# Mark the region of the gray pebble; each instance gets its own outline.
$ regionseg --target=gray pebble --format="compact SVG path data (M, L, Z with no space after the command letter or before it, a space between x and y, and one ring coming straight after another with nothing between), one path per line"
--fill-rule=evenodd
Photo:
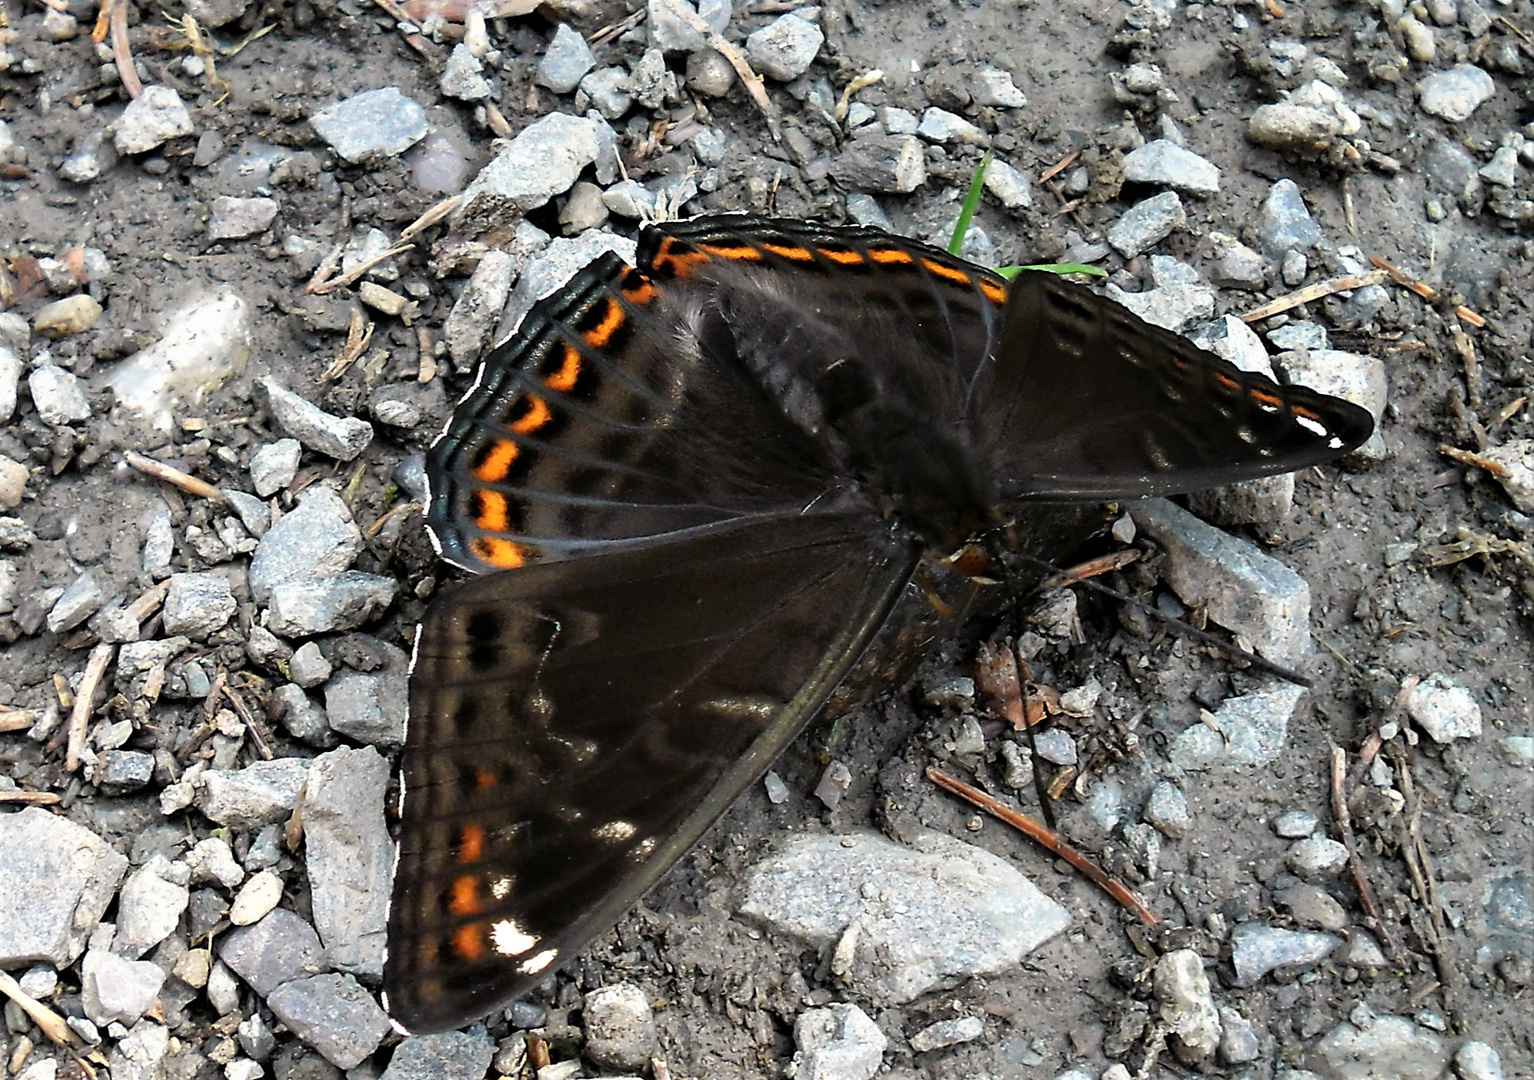
M284 820L294 807L307 774L308 762L297 758L281 758L268 761L258 761L238 770L210 770L202 774L197 803L205 816L219 824L245 828Z
M561 22L556 29L555 34L539 64L536 82L559 94L572 92L596 65L596 60L588 44L580 33Z
M87 1016L96 1023L103 1025L118 1022L129 1025L137 1022L154 1003L168 974L150 961L134 961L104 950L91 949L81 963L81 1002Z
M795 1020L794 1035L796 1051L789 1069L792 1080L871 1080L879 1070L888 1040L882 1031L863 1011L853 1004L833 1004L826 1007L806 1010Z
M389 896L387 887L393 872L394 851L384 819L384 794L389 775L388 763L370 746L359 749L339 748L318 756L310 766L304 802L306 868L311 886L314 923L324 945L329 967L375 979L382 975ZM490 1050L487 1042L484 1052L487 1064Z
M1422 680L1406 693L1406 707L1413 720L1436 742L1442 744L1458 738L1478 738L1482 731L1482 714L1479 706L1470 692L1442 673L1435 673Z
M1319 823L1318 816L1311 812L1294 810L1279 814L1271 823L1275 835L1287 839L1303 839L1313 834Z
M272 495L291 484L297 472L303 447L296 439L284 438L258 448L252 455L249 468L252 476L253 488L257 495L264 498Z
M580 80L579 89L589 97L594 107L609 121L615 121L623 117L633 105L629 73L621 67L614 66L597 69ZM691 67L692 58L688 59Z
M245 529L254 537L259 538L267 531L271 522L271 512L267 504L260 499L246 492L224 489L223 494L226 501L238 516Z
M387 1016L371 995L350 975L323 974L286 982L267 996L267 1004L278 1019L339 1069L351 1069L373 1053L392 1029Z
M137 154L153 150L171 139L193 134L194 127L189 113L176 91L165 85L149 85L144 87L141 95L130 102L112 128L114 145L117 151L124 154Z
M325 412L281 384L275 377L265 376L258 382L266 391L269 407L274 418L284 431L311 449L342 461L350 461L359 456L372 440L373 430L369 423L356 417L339 417Z
M106 597L96 580L92 571L87 570L79 575L59 596L49 609L46 622L49 632L56 634L67 632L82 624L105 603Z
M908 1042L915 1053L924 1053L972 1041L981 1037L984 1032L984 1022L978 1017L963 1017L938 1022L930 1025L912 1035Z
M1033 203L1031 182L1027 176L1000 159L993 159L984 179L984 188L1012 214L1021 215L1032 209Z
M169 634L187 636L195 640L203 640L226 625L238 607L226 576L213 572L173 574L169 580L162 614L164 629Z
M205 227L207 238L214 241L241 239L265 231L273 222L280 207L274 199L263 197L241 198L222 196L214 199L210 209L210 215Z
M1107 239L1111 246L1127 259L1137 256L1169 235L1172 231L1186 226L1186 215L1179 197L1175 192L1164 192L1136 204L1118 218L1108 230Z
M174 864L158 853L128 877L121 888L113 951L130 959L139 958L174 932L189 901L190 869L185 863Z
M280 585L317 578L333 578L348 569L363 547L362 537L344 501L332 489L317 486L305 491L296 508L284 516L261 537L250 564L248 576L252 597L261 605L269 603L273 591Z
M60 176L73 183L86 184L93 182L110 172L118 164L119 156L111 140L110 133L103 131L93 131L78 139L74 150L60 164L58 170Z
M62 425L87 420L93 414L74 373L50 363L43 363L34 368L28 377L28 387L40 418L47 424Z
M645 108L656 109L678 98L678 84L675 74L667 67L663 51L657 47L646 51L637 63L632 65L629 77L629 89L636 101Z
M278 687L272 693L278 708L278 717L291 736L310 745L324 747L334 745L337 740L324 711L308 697L301 686L289 682Z
M153 777L154 765L154 756L146 752L115 749L103 752L100 756L96 783L103 793L110 795L122 795L141 790L149 785Z
M60 971L73 963L85 947L90 930L97 924L117 890L117 885L128 868L128 861L89 830L36 806L0 816L0 964L9 969L41 958Z
M395 578L356 571L346 571L332 576L282 582L271 589L267 603L269 628L274 633L290 637L303 637L323 633L356 629L376 619L393 601L399 585Z
M1137 293L1127 293L1110 283L1105 294L1151 324L1179 333L1191 325L1212 315L1216 306L1213 290L1203 285L1172 285L1144 290Z
M1430 74L1417 84L1419 102L1424 111L1449 121L1458 123L1468 119L1479 106L1495 94L1496 86L1490 75L1474 65L1461 64L1447 70Z
M1240 924L1232 933L1232 958L1238 987L1250 987L1269 973L1281 968L1294 971L1304 970L1321 962L1341 943L1341 939L1331 934L1293 931L1270 927L1260 923L1251 922Z
M752 33L746 39L746 55L754 69L770 78L786 82L797 78L809 69L824 42L824 35L818 26L794 13L788 13Z
M914 135L890 135L860 132L848 141L831 163L830 175L839 185L852 190L876 193L910 193L923 185L926 179L925 155L922 144Z
M974 103L983 107L1008 108L1021 108L1027 106L1027 99L1023 92L1016 87L1009 72L996 68L987 67L982 69L972 77L970 89Z
M1324 890L1308 884L1297 884L1278 891L1275 895L1276 902L1289 911L1297 924L1305 928L1339 933L1346 928L1348 921L1346 912L1338 901Z
M425 112L419 104L396 87L386 87L357 94L310 115L310 125L338 156L350 163L363 163L373 159L397 156L425 137L430 128Z
M326 713L332 728L357 741L387 746L398 745L403 741L408 697L408 657L394 646L380 643L387 664L382 670L367 672L346 670L334 675L325 686Z
M7 423L14 414L17 402L22 365L18 353L0 344L0 423Z
M928 107L923 113L917 127L917 134L928 141L942 144L955 143L974 145L982 145L988 141L986 134L977 126L960 116L937 107Z
M253 924L236 928L219 939L218 952L220 960L249 984L259 994L266 996L283 984L322 969L323 952L318 936L312 927L295 913L284 908L276 908ZM212 993L212 974L208 990Z
M444 96L465 101L482 101L493 96L495 90L483 74L483 65L466 44L459 42L452 50L444 67L439 83L439 89Z
M1274 183L1265 197L1259 212L1259 219L1255 230L1259 245L1269 258L1279 259L1291 249L1312 247L1320 242L1322 235L1305 206L1299 187L1291 179L1285 178Z
M660 1051L654 1015L642 987L629 983L620 983L598 989L586 995L582 1003L587 1055L597 1063L614 1069L640 1071L648 1065L652 1056Z
M1350 1018L1322 1036L1311 1049L1317 1064L1333 1076L1373 1076L1398 1078L1439 1077L1449 1063L1449 1053L1442 1040L1404 1017L1375 1015L1367 1006L1359 1005L1349 1014Z
M1169 780L1159 781L1148 798L1144 813L1144 820L1169 838L1176 839L1186 834L1192 824L1192 817L1186 797L1180 788Z
M1256 1060L1261 1052L1260 1042L1250 1022L1232 1008L1221 1006L1218 1011L1222 1030L1219 1048L1220 1059L1227 1065L1242 1065Z
M666 54L692 52L705 47L705 37L688 22L678 17L672 8L672 4L694 11L708 28L716 32L722 32L728 24L732 12L730 0L700 0L695 4L688 0L649 0L647 23L651 45Z
M545 115L527 126L477 175L464 192L464 206L457 217L472 227L518 216L521 212L541 206L557 195L569 190L584 169L596 161L600 151L597 127L590 119L557 112Z
M1456 1053L1453 1060L1455 1069L1461 1080L1502 1080L1504 1074L1498 1052L1487 1043L1473 1040L1464 1043Z
M1171 1036L1170 1043L1178 1059L1185 1064L1194 1065L1212 1055L1220 1044L1221 1025L1200 955L1192 949L1174 949L1163 954L1156 962L1153 977L1153 992L1159 1004L1158 1014Z
M491 1062L496 1047L480 1028L470 1032L448 1032L408 1037L396 1047L380 1080L482 1080Z
M325 682L332 674L332 665L315 642L307 642L295 651L289 663L289 673L294 682L305 688L312 688Z
M444 324L444 340L459 371L473 370L490 341L505 304L518 269L517 261L509 252L493 249L484 254L453 306Z
M689 54L685 70L685 82L688 88L699 94L711 97L723 97L734 86L737 76L733 66L724 55L713 49L702 49Z
M1131 151L1124 159L1125 179L1130 182L1152 184L1168 187L1204 198L1218 192L1220 183L1219 168L1200 156L1164 139L1158 139Z

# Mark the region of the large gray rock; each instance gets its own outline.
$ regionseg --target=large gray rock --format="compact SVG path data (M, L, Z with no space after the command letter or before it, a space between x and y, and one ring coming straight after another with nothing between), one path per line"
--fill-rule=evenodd
M288 981L267 996L267 1003L279 1020L338 1068L350 1070L374 1052L391 1029L388 1018L369 992L348 975L326 974Z
M249 583L252 596L258 604L267 605L275 588L286 583L335 577L348 570L364 546L362 537L345 502L332 489L315 486L305 493L294 510L283 517L267 531L256 548L249 569Z
M914 849L872 834L801 837L756 867L748 880L742 914L818 948L828 948L852 933L849 980L856 991L889 1003L905 1003L936 987L952 985L963 978L1006 971L1068 924L1070 915L1003 859L941 834L926 833Z
M28 807L15 814L0 815L0 969L43 960L61 971L76 960L113 897L129 861L88 830L38 807Z
M310 881L315 925L325 946L326 959L334 969L373 978L381 978L390 887L393 869L393 849L384 820L384 794L389 774L389 764L371 747L355 750L342 747L319 756L310 766L304 796L306 866Z
M293 912L283 908L276 908L252 925L234 928L219 943L219 958L261 995L266 996L285 983L324 971L323 950L317 934L310 925Z

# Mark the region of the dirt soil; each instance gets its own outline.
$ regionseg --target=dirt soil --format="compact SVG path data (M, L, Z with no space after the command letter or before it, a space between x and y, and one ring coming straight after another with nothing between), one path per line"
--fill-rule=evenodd
M1340 347L1384 358L1391 383L1383 461L1303 473L1291 514L1271 526L1236 528L1309 579L1317 652L1305 671L1312 679L1276 765L1188 774L1192 830L1164 846L1152 879L1083 813L1079 794L1116 780L1133 808L1165 767L1170 738L1256 679L1238 664L1108 599L1081 595L1082 642L1049 644L1033 658L1035 679L1063 691L1097 679L1104 691L1092 716L1062 720L1080 747L1082 779L1061 800L1063 822L1132 882L1174 930L1146 934L1076 872L934 790L905 806L917 819L1009 858L1071 911L1075 924L1016 971L872 1014L895 1039L885 1062L897 1077L1050 1077L1072 1063L1141 1065L1148 992L1142 948L1191 945L1213 960L1217 999L1249 1019L1263 1048L1254 1063L1206 1068L1259 1078L1293 1066L1360 1001L1380 1013L1440 1016L1449 1046L1472 1036L1498 1049L1506 1076L1533 1076L1534 769L1509 759L1498 739L1533 734L1534 525L1489 477L1439 452L1534 435L1530 412L1505 409L1530 392L1531 276L1526 226L1446 196L1447 218L1429 220L1425 146L1445 136L1482 161L1530 115L1529 83L1515 71L1497 71L1498 93L1458 126L1420 111L1412 87L1423 74L1509 46L1527 66L1534 14L1526 0L1491 11L1500 21L1475 40L1460 25L1441 28L1435 61L1380 63L1403 53L1369 6L1333 1L1178 7L1167 30L1124 3L828 2L819 11L828 39L811 73L837 89L872 68L886 76L857 100L922 111L950 72L991 64L1012 72L1027 107L967 110L993 132L996 151L1033 178L1074 151L1091 167L1093 193L1070 211L1045 187L1019 218L987 199L978 219L1007 263L1058 258L1071 231L1094 240L1143 192L1118 191L1112 172L1132 133L1154 139L1164 111L1223 175L1218 194L1185 201L1190 223L1156 248L1199 266L1213 231L1248 236L1272 180L1293 177L1326 237L1406 267L1484 316L1484 329L1465 326L1476 367L1468 373L1448 310L1400 289L1365 324L1337 332L1327 305L1310 306ZM356 227L396 234L442 195L419 185L409 156L360 167L336 160L305 122L313 111L364 89L398 86L465 155L468 176L494 153L483 110L443 98L437 84L449 45L400 33L391 17L353 0L257 4L217 36L227 43L268 24L272 32L216 63L228 96L159 49L161 5L130 6L130 40L151 81L178 89L199 133L122 161L90 185L66 182L57 167L123 110L125 93L88 37L44 41L42 5L0 0L16 62L0 74L0 115L23 148L0 179L0 255L44 257L84 244L104 251L112 276L90 287L105 309L93 328L50 344L53 359L87 378L155 338L159 315L205 289L232 286L258 311L250 364L167 436L111 425L108 393L93 389L94 418L71 426L44 424L26 396L0 435L0 452L32 469L18 514L39 539L18 561L21 599L92 569L108 595L142 591L141 548L163 489L120 464L129 448L164 458L210 482L248 490L249 453L280 436L253 385L269 372L330 412L363 414L377 384L416 375L417 331L381 316L370 350L387 350L388 362L320 381L342 346L352 297L302 294L317 259L286 244L297 234L319 255ZM785 832L876 827L892 770L946 759L955 718L892 686L887 698L806 733L776 767L791 796L776 806L755 786L623 924L551 985L540 1004L570 1009L584 990L626 978L651 995L671 1076L777 1077L793 1053L792 1022L807 1002L845 999L820 955L794 950L731 917L741 874ZM1230 986L1226 928L1248 917L1295 926L1274 895L1291 882L1271 820L1286 809L1314 812L1334 837L1327 776L1333 746L1348 750L1362 863L1397 951L1379 971L1328 960L1303 977ZM715 186L684 209L846 220L846 194L825 176L843 136L816 107L769 81L790 139L781 148L741 89L616 122L629 175L644 180L680 172L688 159L662 133L695 117L718 129L729 147ZM1298 83L1271 61L1273 41L1300 41L1350 75L1349 100L1371 108L1370 148L1395 160L1289 160L1244 138L1251 109ZM300 480L339 479L364 525L405 501L391 478L399 461L425 447L466 382L443 358L423 421L411 429L384 428L357 464L306 454ZM64 812L130 846L134 832L158 820L156 787L114 799L64 773L60 752L0 734L0 773L67 798ZM23 632L15 614L0 616L0 703L37 709L86 664L89 636ZM243 241L209 242L203 224L215 196L245 194L241 157L261 145L303 149L310 156L277 187L281 211L269 230ZM570 101L533 84L554 23L541 14L491 22L502 113L513 131ZM930 146L926 185L879 201L899 231L930 238L947 230L980 149ZM434 580L445 579L412 515L392 543L374 543L358 567L399 578L401 601L369 633L404 644ZM1467 687L1484 712L1484 734L1441 747L1412 728L1399 703L1406 682L1437 672ZM462 282L415 252L397 261L434 341ZM1401 729L1380 753L1411 786L1394 807L1359 773L1358 750L1389 723ZM956 1047L913 1055L902 1039L937 1019L983 1015L986 1035ZM169 746L197 723L193 703L164 703L129 748ZM1132 61L1159 64L1172 97L1117 100L1113 81ZM1428 554L1463 529L1513 542L1510 550L1435 566ZM202 568L183 533L213 520L205 502L174 496L179 568ZM1150 560L1114 583L1171 608L1154 544L1139 539ZM811 795L828 760L850 764L853 785L833 812ZM923 669L916 686L972 672L972 648L955 644ZM212 1045L214 1011L194 1000L175 1034L186 1045ZM588 36L627 13L620 4L586 4L567 17ZM241 592L243 610L218 648L232 671L248 667L240 629L255 609ZM1439 912L1408 867L1409 831L1430 859ZM1346 876L1326 883L1356 931L1366 917ZM784 5L736 9L728 37L767 23ZM636 62L642 46L616 38L598 49L599 63ZM1219 310L1246 311L1267 297L1222 289ZM34 291L11 306L28 319L49 296ZM558 199L531 219L557 234ZM312 754L274 728L276 753ZM269 1068L286 1080L294 1061L280 1053ZM1338 272L1314 259L1308 283ZM1144 270L1110 254L1109 272Z

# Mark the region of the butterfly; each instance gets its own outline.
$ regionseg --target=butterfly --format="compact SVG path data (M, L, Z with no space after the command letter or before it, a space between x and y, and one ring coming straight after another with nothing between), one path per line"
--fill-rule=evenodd
M615 923L816 715L900 610L941 608L924 583L976 537L1008 536L1039 552L1079 538L1084 509L1111 499L1185 492L1323 463L1362 444L1374 425L1361 407L1241 370L1093 292L1048 273L1024 271L1013 282L938 249L874 229L720 215L644 228L633 265L605 253L534 309L486 362L428 455L428 529L443 558L477 575L439 594L425 613L414 649L396 870L384 973L386 1007L404 1028L423 1033L461 1026L526 993Z

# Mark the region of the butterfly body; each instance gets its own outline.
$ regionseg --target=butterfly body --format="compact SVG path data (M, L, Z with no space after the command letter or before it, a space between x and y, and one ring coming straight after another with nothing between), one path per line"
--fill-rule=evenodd
M1373 427L1366 413L1335 399L1246 374L1080 288L1037 273L1013 283L934 249L873 230L724 217L650 228L641 233L635 267L604 255L537 307L488 362L428 456L429 526L444 558L482 574L435 599L417 637L403 775L402 827L384 983L391 1012L412 1031L462 1025L539 982L626 911L846 683L876 671L871 643L931 636L975 599L977 587L942 562L977 528L1007 528L1032 555L1061 556L1098 518L1097 501L1171 492L1299 468L1356 447ZM923 559L956 599L939 605L909 584Z

